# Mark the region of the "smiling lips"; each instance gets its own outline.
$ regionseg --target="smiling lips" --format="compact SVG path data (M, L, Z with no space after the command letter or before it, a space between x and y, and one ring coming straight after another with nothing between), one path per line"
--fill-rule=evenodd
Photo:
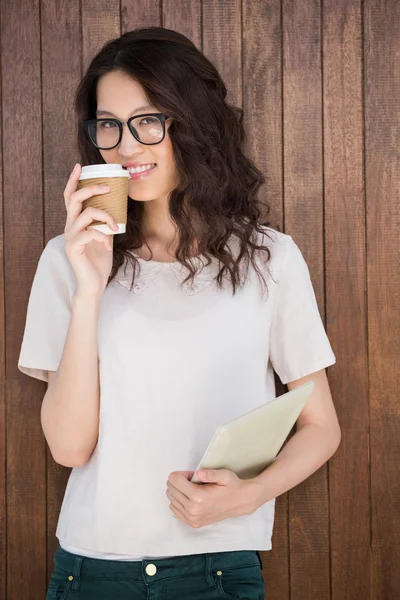
M152 172L153 172L157 165L155 164L149 164L145 165L142 165L138 167L134 168L132 167L128 167L127 169L130 175L130 180L135 180L140 179L146 176Z

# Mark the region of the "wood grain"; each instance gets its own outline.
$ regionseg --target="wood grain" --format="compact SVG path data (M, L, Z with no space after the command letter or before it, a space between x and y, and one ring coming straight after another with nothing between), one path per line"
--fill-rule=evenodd
M399 191L400 151L400 4L394 0L383 3L376 0L367 0L364 4L365 117L367 240L368 348L370 383L371 496L372 554L372 599L377 600L394 600L400 596L400 465L400 417L398 383L400 348L400 214Z
M400 499L398 371L400 356L400 149L400 4L395 0L267 0L141 0L133 3L128 0L34 0L30 2L0 0L1 93L0 200L0 289L0 600L44 598L58 542L55 531L69 470L56 464L48 451L40 425L40 406L46 385L20 373L17 366L31 283L45 242L63 232L65 217L63 190L77 156L73 99L77 84L96 52L108 41L133 28L162 25L186 34L218 68L228 88L227 101L243 108L246 137L245 150L268 179L259 196L272 207L268 220L295 238L309 266L320 309L338 362L328 374L343 433L341 446L329 464L297 488L277 499L272 551L263 553L266 600L396 600L400 597L399 559ZM278 396L287 389L278 383Z
M283 55L284 61L283 84L284 180L284 219L285 231L291 235L299 246L309 267L320 310L323 317L325 308L324 295L323 185L322 138L321 57L320 3L316 0L300 0L295 3L283 0ZM289 492L290 560L290 576L291 596L292 600L330 600L329 521L329 507L327 477L327 469L325 465L306 481Z
M266 184L260 188L259 196L260 200L269 204L271 208L271 214L266 216L266 220L270 220L273 226L283 227L283 171L282 148L282 38L280 1L276 0L266 3L255 3L249 0L243 0L242 7L243 55L243 96L244 124L246 133L245 144L246 153L266 177Z
M7 600L23 598L45 598L47 582L46 571L46 474L45 465L46 449L40 422L40 405L43 394L43 383L38 381L8 379L6 389L7 416L6 420L7 432L7 450L6 454L7 468L7 587L6 596Z
M3 266L5 258L4 224L3 219L4 202L3 189L3 158L2 145L0 142L0 266L0 374L0 598L6 598L7 576L7 535L6 520L7 516L6 511L6 400L5 396L6 386L5 359L6 344L5 333L5 275ZM2 43L3 39L2 27L4 23L0 21L0 61L3 56L3 47ZM2 140L2 112L2 104L0 101L0 137ZM2 81L0 76L0 98L1 96Z
M3 176L4 196L7 200L4 205L5 319L6 358L3 362L7 379L5 392L6 414L6 489L7 587L5 593L7 599L32 598L34 589L37 596L44 597L46 581L46 505L45 482L45 444L40 430L39 415L40 402L44 392L44 385L36 380L21 380L17 365L25 319L29 291L43 245L42 162L42 123L40 57L40 16L38 0L34 0L28 4L17 0L11 3L3 3L1 16L3 129L2 144L4 167Z
M163 0L162 7L162 26L179 32L187 37L201 50L202 46L202 34L201 23L202 17L201 0L181 0L179 3L174 0Z
M82 12L81 16L82 62L82 73L86 72L90 62L95 55L105 43L121 35L121 25L120 4L119 0L81 0L81 8Z
M66 216L63 192L73 167L78 160L78 155L75 149L75 117L73 107L74 92L81 75L80 10L79 0L72 0L66 3L61 0L42 0L41 9L42 79L43 107L43 129L44 229L45 242L64 231ZM48 582L54 569L54 555L59 543L55 535L58 518L70 470L55 463L47 446L46 460L47 466L47 575ZM56 46L58 52L52 52Z
M248 0L242 2L243 62L243 97L244 123L246 134L245 152L266 177L267 183L260 189L259 198L271 207L271 213L264 218L283 230L283 189L282 136L282 53L281 6L278 0L267 3L252 2ZM274 525L272 543L273 551L262 553L264 578L266 582L266 591L268 600L284 600L289 598L288 521L288 494L284 494L276 500ZM288 390L277 379L277 396Z
M237 106L242 107L242 65L241 60L242 44L241 5L240 0L231 0L227 2L213 2L213 0L203 0L202 4L203 10L202 16L203 32L203 52L211 62L215 65L222 77L228 90L227 101Z
M332 600L347 598L374 599L370 595L369 563L370 525L370 498L368 448L369 444L367 336L365 217L363 167L362 31L360 0L347 1L325 0L323 8L324 110L325 253L326 259L326 296L327 330L338 360L337 365L329 372L332 391L342 428L342 444L329 465L330 517L332 572Z
M161 24L161 8L159 0L140 0L140 2L133 2L129 0L121 0L121 34L137 28L160 26Z

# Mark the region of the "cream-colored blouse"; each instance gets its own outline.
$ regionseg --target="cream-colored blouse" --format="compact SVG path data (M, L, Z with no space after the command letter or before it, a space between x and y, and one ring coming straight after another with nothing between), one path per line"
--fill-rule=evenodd
M264 292L254 269L250 267L246 284L234 296L228 284L220 291L213 280L219 268L215 262L201 270L193 285L182 283L188 272L180 263L162 263L140 259L141 272L130 292L131 270L121 268L102 296L98 327L98 348L101 396L98 444L86 465L72 470L65 493L56 533L62 545L84 555L127 559L237 550L270 550L274 518L274 499L250 515L229 519L195 530L173 516L165 492L168 475L173 471L195 469L217 426L275 398L274 369L284 384L334 364L335 358L321 320L307 266L299 249L290 236L263 227L263 242L269 245L273 256L266 269L259 261L268 285L268 293ZM71 299L76 290L75 276L66 254L64 236L60 235L49 241L42 253L32 286L18 367L24 373L45 381L49 370L56 371L61 359L71 314ZM195 264L202 265L201 257L196 257Z

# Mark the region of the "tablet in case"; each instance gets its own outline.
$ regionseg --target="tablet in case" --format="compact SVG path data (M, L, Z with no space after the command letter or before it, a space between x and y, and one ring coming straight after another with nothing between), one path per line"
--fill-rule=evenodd
M306 384L288 392L273 400L218 427L212 439L191 480L194 483L201 483L195 473L202 468L217 469L225 468L234 472L242 479L256 478L266 467L272 463L278 453L316 385L311 381Z

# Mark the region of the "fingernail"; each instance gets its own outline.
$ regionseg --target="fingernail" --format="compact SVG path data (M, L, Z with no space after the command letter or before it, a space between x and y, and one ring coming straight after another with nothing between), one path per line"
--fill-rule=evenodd
M101 184L100 186L99 184L99 188L103 190L109 190L109 186L105 184Z
M113 225L113 229L117 231L119 228L118 226L114 221Z

